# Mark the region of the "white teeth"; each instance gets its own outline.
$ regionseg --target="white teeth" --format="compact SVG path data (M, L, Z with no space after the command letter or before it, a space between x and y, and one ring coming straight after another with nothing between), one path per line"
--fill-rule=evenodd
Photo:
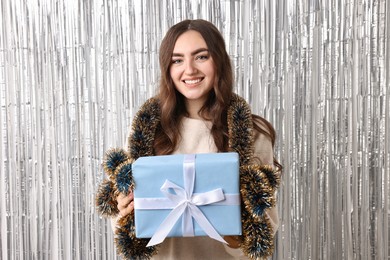
M187 84L195 84L200 82L202 80L200 79L197 79L193 80L185 80L183 81Z

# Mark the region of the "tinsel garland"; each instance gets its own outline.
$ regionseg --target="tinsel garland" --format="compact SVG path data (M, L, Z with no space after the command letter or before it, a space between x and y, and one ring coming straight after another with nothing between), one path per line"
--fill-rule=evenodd
M275 191L280 182L278 173L270 166L262 166L251 163L253 159L253 145L254 140L252 116L250 109L245 100L234 94L228 110L228 121L229 149L238 153L240 158L240 191L243 204L242 213L243 236L241 246L244 253L252 259L256 259L271 255L273 251L273 237L272 227L264 210L275 206ZM108 151L104 157L103 167L108 177L101 185L96 196L97 211L103 216L115 217L118 213L116 197L119 192L125 193L134 188L135 183L132 178L131 163L140 157L153 155L153 145L155 132L159 124L160 116L159 101L152 97L140 109L134 119L132 127L132 133L129 137L129 153L121 149L116 148ZM146 247L148 239L139 239L135 237L134 215L130 214L124 217L120 217L117 223L116 235L115 239L118 253L125 259L148 259L157 253L158 246Z

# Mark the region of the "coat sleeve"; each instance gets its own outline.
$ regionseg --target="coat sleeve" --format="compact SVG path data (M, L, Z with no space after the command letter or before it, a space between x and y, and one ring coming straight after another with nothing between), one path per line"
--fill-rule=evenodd
M254 163L262 165L273 165L274 152L272 144L270 138L263 134L255 130L254 143ZM269 219L273 229L273 234L274 236L279 226L279 218L276 203L275 206L271 208L266 209L266 214ZM254 123L259 124L257 125L262 126L262 124L256 120ZM278 194L274 194L275 198Z
M269 137L255 130L254 141L254 160L250 163L254 164L265 165L269 165L273 166L273 158L274 156L272 143ZM267 216L272 227L272 236L276 235L279 225L279 218L276 204L274 207L266 209L265 214ZM238 248L237 249L231 248L226 245L225 246L226 251L236 259L250 259L243 253L242 249ZM261 122L254 122L261 126L262 126ZM276 196L276 194L273 195Z

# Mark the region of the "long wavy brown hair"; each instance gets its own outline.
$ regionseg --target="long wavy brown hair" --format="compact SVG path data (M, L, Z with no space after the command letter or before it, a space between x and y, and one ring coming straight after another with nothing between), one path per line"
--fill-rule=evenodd
M159 60L161 72L160 87L158 96L161 108L161 120L156 132L154 145L155 153L159 155L166 154L170 154L176 149L180 134L178 130L180 121L183 116L188 116L185 105L184 97L181 93L177 91L170 74L170 68L172 61L172 54L177 39L180 35L189 30L194 30L200 33L207 44L208 50L214 62L216 74L214 85L205 103L199 112L201 117L212 122L211 134L219 151L228 151L227 109L233 92L233 73L229 55L227 54L224 40L218 29L211 23L207 21L198 19L199 20L185 20L176 24L169 29L160 45ZM253 115L262 122L263 127L254 124L255 129L269 137L274 145L275 141L275 131L271 124L263 118ZM275 158L274 161L275 165L281 169L280 165Z

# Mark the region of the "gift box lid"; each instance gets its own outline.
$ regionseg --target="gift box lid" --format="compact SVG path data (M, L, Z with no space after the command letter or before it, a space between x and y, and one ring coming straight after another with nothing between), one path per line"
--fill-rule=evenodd
M183 185L183 164L184 154L178 154L176 155L166 155L141 157L134 162L132 167L133 175L135 182L135 189L134 194L138 197L159 197L163 196L160 189L166 178L179 185ZM224 193L239 193L239 158L237 153L233 152L225 153L214 153L196 154L196 161L195 170L196 174L194 192L206 192L212 189L223 187ZM143 179L147 178L154 181L137 183L137 179L141 177Z

